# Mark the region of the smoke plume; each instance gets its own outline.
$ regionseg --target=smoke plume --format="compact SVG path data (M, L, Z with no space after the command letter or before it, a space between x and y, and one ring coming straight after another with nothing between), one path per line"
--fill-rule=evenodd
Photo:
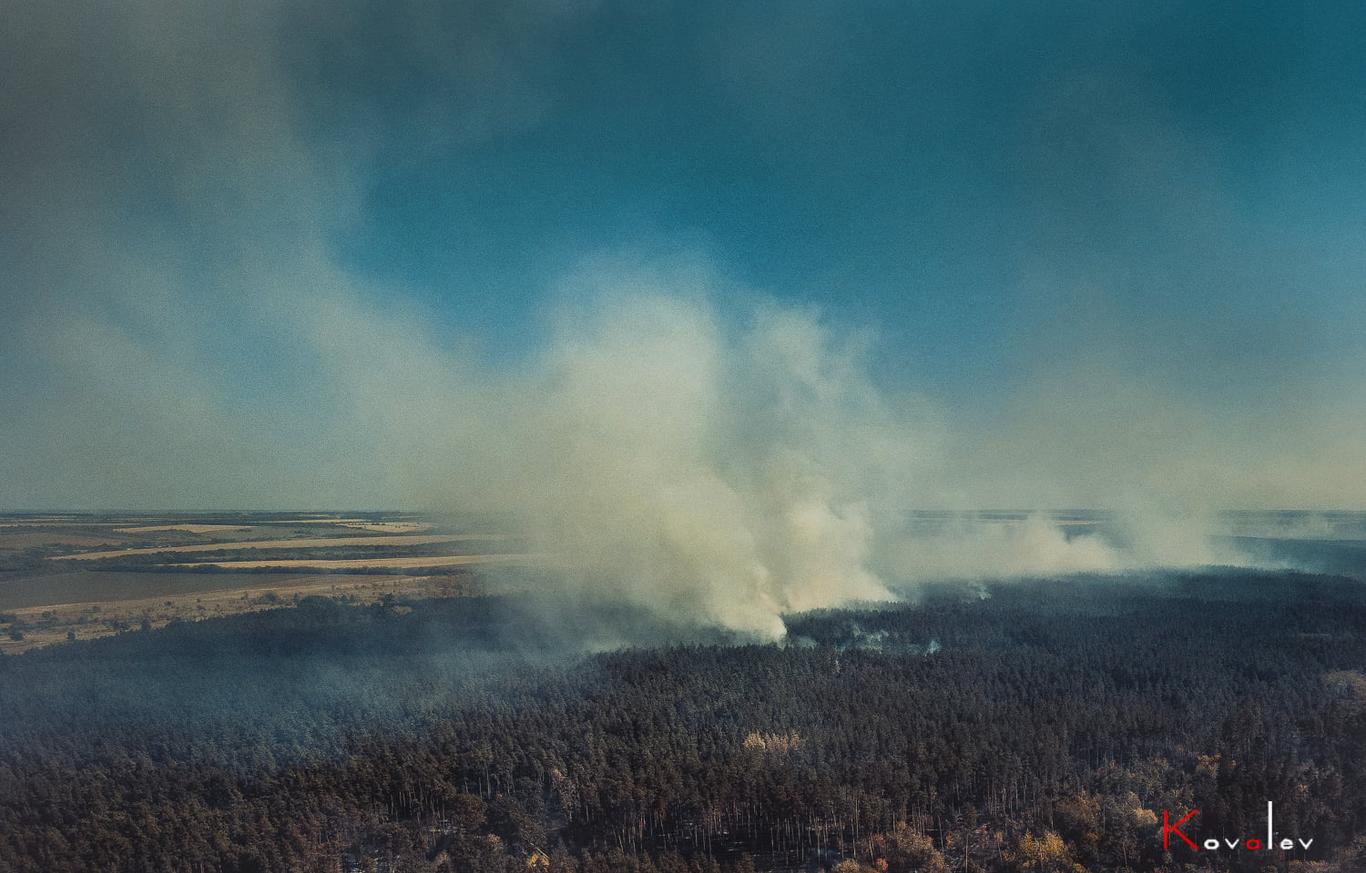
M811 58L865 57L845 39L880 35L865 14L798 16L770 33L766 16L737 29L729 5L700 10L682 50L674 11L546 1L370 4L54 3L18 0L0 31L0 457L0 507L8 509L409 507L487 513L517 527L566 591L771 640L787 612L903 596L917 581L1231 562L1200 521L1219 506L1352 505L1362 500L1360 306L1357 210L1317 211L1287 252L1284 210L1271 209L1266 231L1238 231L1247 192L1226 203L1211 139L1178 120L1113 99L1158 105L1120 71L1078 73L1072 51L1045 67L1031 31L993 26L938 33L930 10L903 80L859 63L834 76ZM1110 525L1066 525L1047 513L1010 521L957 517L929 535L909 517L916 509L1079 505L1117 509ZM728 276L784 276L770 238L811 231L831 265L805 289L756 290ZM1211 54L1136 12L1133 31L1107 23L1097 31L1159 42L1163 59ZM404 265L485 264L484 278L519 264L526 287L489 288ZM981 32L1034 79L1007 68L990 95L960 59L981 56ZM385 209L445 184L451 188L390 232ZM793 300L863 301L866 281L881 283L879 305L829 312ZM1351 292L1314 305L1300 291L1315 284ZM949 362L927 387L915 369L927 358ZM913 317L965 298L929 329ZM1207 288L1223 289L1195 311L1175 304ZM1283 317L1286 299L1306 311L1304 326ZM408 239L428 225L451 238Z
M1069 530L1042 512L994 522L955 513L931 529L909 523L914 509L937 503L954 476L943 415L923 397L879 385L872 366L878 349L871 333L838 329L813 309L789 307L734 286L695 259L638 260L597 258L569 279L547 327L544 347L514 373L441 351L413 325L376 332L380 314L348 318L353 334L333 325L326 334L344 351L330 369L345 386L378 451L396 457L394 475L421 491L421 503L508 519L554 573L552 584L587 600L630 603L673 619L765 639L782 637L784 613L906 596L920 580L983 578L1241 562L1231 551L1216 549L1199 517L1135 511ZM715 301L722 296L751 302L723 310ZM378 345L389 353L358 356L355 349Z

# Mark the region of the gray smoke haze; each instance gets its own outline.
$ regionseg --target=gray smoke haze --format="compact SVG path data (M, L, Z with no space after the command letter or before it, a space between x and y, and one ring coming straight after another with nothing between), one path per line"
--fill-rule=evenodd
M1087 235L1106 203L1055 175L1084 164L1158 217L1195 216L1169 233L1185 242L1160 282L1163 294L1217 280L1241 251L1218 238L1230 208L1204 171L1205 145L1178 134L1173 123L1106 97L1123 84L1080 77L1043 96L1021 172L1038 189L1036 221L1020 228L1020 327L999 384L928 390L887 341L904 328L830 312L733 277L721 246L701 235L608 234L552 261L517 350L492 349L476 325L454 324L396 278L379 279L338 254L337 240L355 226L375 174L401 171L413 154L471 156L537 131L563 108L559 83L577 71L555 48L582 38L606 13L596 3L400 4L383 18L364 5L10 3L0 38L0 272L0 506L7 508L407 507L491 513L515 519L569 589L764 638L781 636L783 612L900 597L915 580L1238 563L1204 521L1222 506L1359 505L1366 496L1366 399L1359 346L1310 342L1305 322L1218 311L1190 321L1110 307L1108 290L1135 272ZM717 27L696 60L734 103L762 115L804 101L802 56L777 29L760 40L773 64L751 57L757 31L727 42ZM1016 524L963 524L926 537L906 529L911 509L991 507L1112 507L1121 537L1069 532L1042 513ZM1257 263L1237 263L1238 281L1259 282ZM1219 335L1229 321L1256 329L1245 337ZM1313 250L1286 256L1297 265L1321 260Z

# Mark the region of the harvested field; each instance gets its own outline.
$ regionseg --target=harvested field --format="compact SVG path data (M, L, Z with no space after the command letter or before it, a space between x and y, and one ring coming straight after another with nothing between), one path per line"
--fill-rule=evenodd
M369 520L363 518L341 517L307 517L303 518L271 519L264 519L256 523L262 524L283 525L310 525L329 524L342 525L352 523L365 523Z
M393 533L418 532L432 529L432 525L424 522L342 522L340 526L380 533Z
M380 602L386 595L412 597L448 597L470 593L473 589L469 579L445 576L322 575L266 576L259 574L117 574L79 573L86 577L103 575L156 576L194 586L187 590L150 595L144 588L138 598L118 597L107 600L86 600L7 608L22 628L21 640L0 634L0 654L11 654L77 639L92 639L144 627L155 630L174 620L192 621L285 607L306 596L324 596L364 603Z
M450 542L504 540L507 536L494 534L434 535L342 536L267 540L252 540L184 545L170 545L78 553L53 557L57 560L93 560L165 553L187 553L253 549L288 549L363 546L406 546Z
M55 521L51 520L28 520L26 521L14 521L0 522L0 528L61 527L79 527L83 528L96 527L117 527L126 523L122 522L75 522L68 520Z
M262 585L259 574L236 573L129 572L97 571L75 571L25 577L0 584L0 610L7 611L75 602L110 602L182 595ZM316 575L295 574L273 577L272 586L289 586L319 579Z
M252 530L251 526L223 524L169 524L165 525L155 525L117 528L115 532L124 533L148 533L177 531L193 533L211 533Z
M274 569L303 571L308 569L337 570L411 569L486 564L500 562L532 562L539 556L527 554L481 554L475 555L433 556L332 560L310 560L306 559L227 561L172 564L167 566L183 568L210 567L229 569Z
M58 545L62 546L93 547L119 544L126 541L122 538L91 532L82 532L78 530L29 530L20 532L0 532L0 549L24 549Z
M160 627L171 621L221 617L290 605L302 597L316 595L363 603L400 598L447 597L472 591L478 583L465 567L526 559L523 555L487 553L517 548L508 534L464 532L497 527L490 523L444 520L439 523L419 516L387 514L189 513L165 515L108 513L82 516L0 516L0 653L19 652L63 642Z

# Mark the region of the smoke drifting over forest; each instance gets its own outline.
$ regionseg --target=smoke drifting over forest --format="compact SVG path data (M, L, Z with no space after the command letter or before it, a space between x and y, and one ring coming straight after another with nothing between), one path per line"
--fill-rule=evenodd
M1035 77L1062 90L1017 95L1008 81L986 89L953 62L981 50L938 37L910 101L928 116L954 113L937 95L956 92L1013 114L1009 135L882 142L885 130L921 131L920 119L845 118L846 94L812 87L803 59L858 23L806 11L773 34L701 13L686 38L695 55L636 95L633 47L677 38L668 16L642 12L622 45L603 36L604 7L537 3L398 6L379 27L362 5L286 11L269 4L169 4L153 0L74 13L21 1L0 38L0 174L0 263L6 276L0 332L0 505L7 508L414 507L509 515L576 589L770 639L781 634L783 612L899 596L917 580L1239 562L1214 544L1200 520L1223 506L1346 505L1361 501L1360 295L1332 296L1356 271L1355 212L1290 229L1307 243L1276 248L1277 269L1259 269L1267 230L1217 219L1241 200L1207 168L1222 155L1178 110L1135 112L1113 95L1161 86L1161 71L1076 72L1060 57ZM951 525L928 536L907 521L914 509L993 507L1114 508L1119 536L1103 538L1039 515L1020 525ZM808 136L772 113L796 97L867 143ZM795 234L834 265L806 281L784 265L803 253L769 239ZM753 169L746 187L705 174L732 161L780 162L786 188ZM701 106L728 125L699 140L666 125ZM1299 299L1305 321L1283 318L1285 271L1323 295ZM854 178L898 155L887 198ZM1034 57L1033 44L996 25L1002 58ZM750 224L719 226L731 197L760 211ZM431 194L432 204L389 229L384 211ZM405 268L407 256L423 264L487 263L485 274ZM946 162L943 154L975 150L985 174ZM1171 304L1197 286L1209 299L1198 311ZM631 176L643 141L666 152ZM521 143L534 154L526 166L496 163ZM1134 253L1125 242L1152 226L1167 230ZM1018 191L982 187L994 177L1018 179ZM924 166L953 170L940 192ZM961 203L987 204L963 220Z
M1366 3L900 2L648 0L6 0L0 8L0 872L412 870L451 873L1366 872Z
M679 619L769 639L783 636L782 614L905 596L922 580L1124 570L1241 562L1232 548L1217 548L1201 518L1121 512L1103 537L1092 523L1069 531L1042 513L994 524L959 515L926 529L911 516L949 473L942 418L924 399L878 387L871 369L869 336L830 328L814 312L760 300L735 321L716 312L702 278L679 289L675 276L613 269L606 290L559 311L544 350L514 377L472 364L440 366L434 351L409 350L401 360L430 360L413 392L442 386L443 397L420 401L432 414L389 398L399 373L352 386L382 445L399 446L433 477L429 501L515 520L542 559L589 600L630 602ZM432 428L413 441L415 419Z

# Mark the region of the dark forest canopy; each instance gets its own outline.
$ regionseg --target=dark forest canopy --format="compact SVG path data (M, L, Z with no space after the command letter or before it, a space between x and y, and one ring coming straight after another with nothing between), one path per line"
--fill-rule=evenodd
M557 871L673 873L836 866L846 870L1260 870L1269 863L1321 861L1342 872L1366 866L1366 587L1336 577L1226 572L1182 576L1075 578L977 586L931 586L917 604L793 615L784 647L690 638L627 611L549 609L507 598L460 598L354 607L312 598L293 608L173 626L0 658L0 870L523 870L545 864ZM1286 853L1162 851L1160 815L1200 809L1191 836L1248 836L1264 830L1265 800L1276 801L1278 835L1314 838L1310 849ZM626 641L666 641L592 655L574 654L577 643L627 627Z

